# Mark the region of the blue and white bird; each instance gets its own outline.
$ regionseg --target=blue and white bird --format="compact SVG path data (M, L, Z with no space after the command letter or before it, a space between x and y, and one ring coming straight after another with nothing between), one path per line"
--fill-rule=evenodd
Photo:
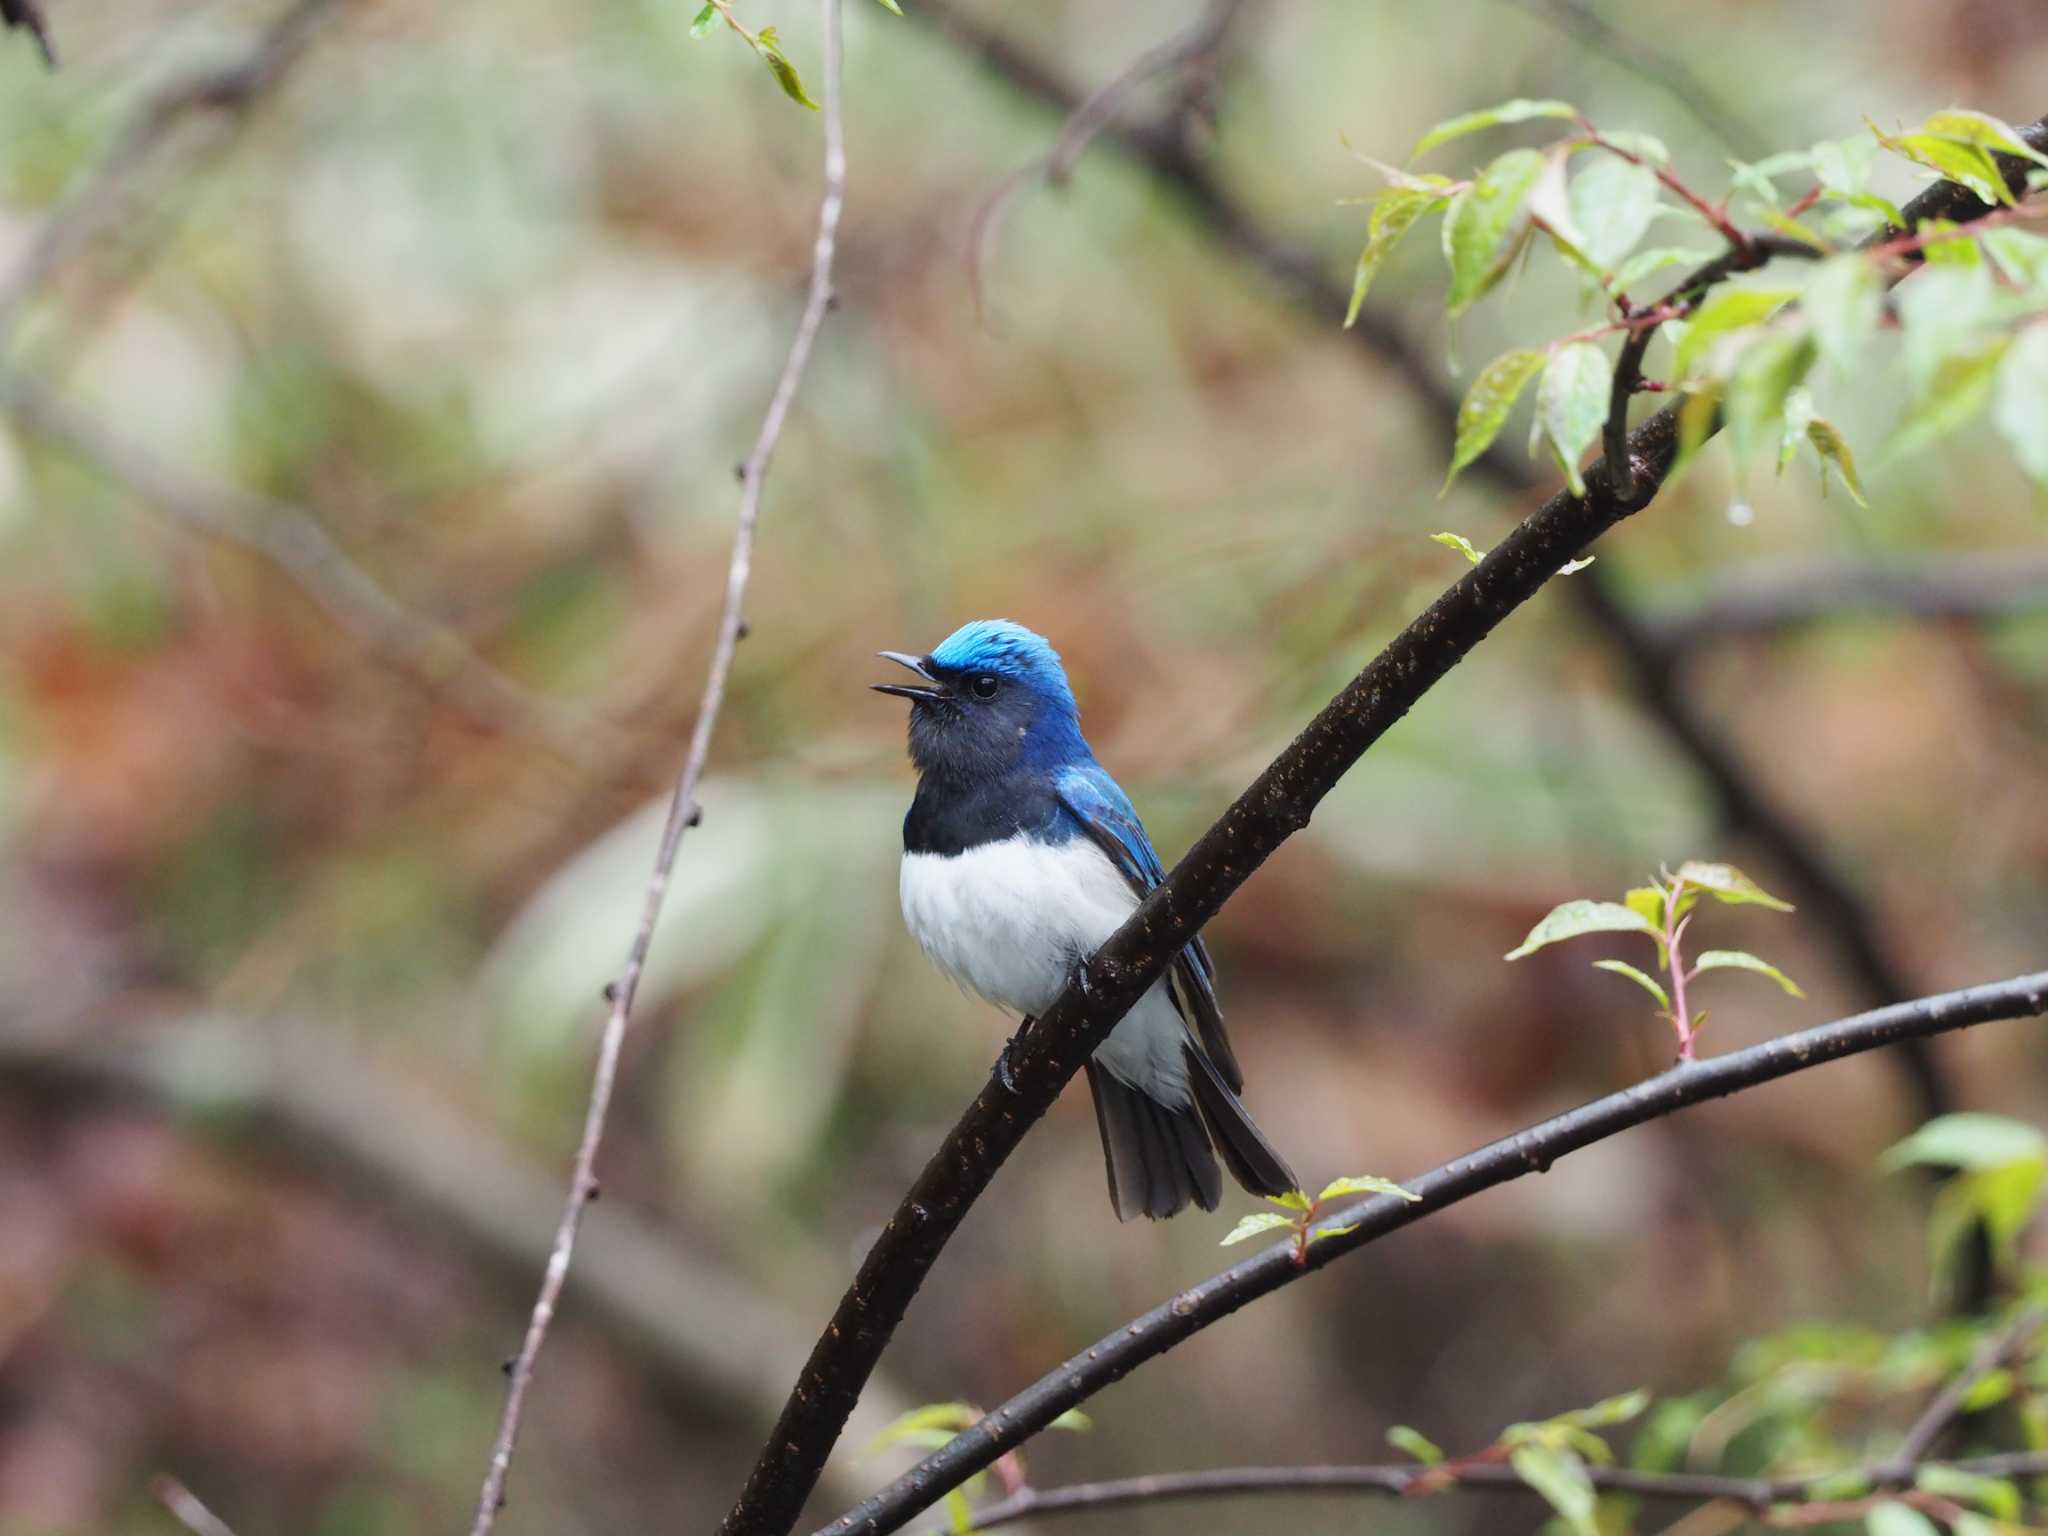
M907 926L935 966L964 988L1024 1018L1019 1034L1056 999L1078 967L1164 878L1164 869L1127 795L1096 760L1081 733L1075 701L1057 653L1043 637L1010 621L977 621L960 628L927 656L881 651L922 681L871 685L910 700L909 750L919 784L904 826L901 902ZM1106 1160L1111 1201L1119 1218L1172 1216L1191 1202L1213 1211L1223 1189L1217 1159L1253 1194L1280 1195L1298 1187L1295 1177L1237 1097L1243 1081L1223 1028L1209 954L1197 938L1114 1029L1086 1066Z

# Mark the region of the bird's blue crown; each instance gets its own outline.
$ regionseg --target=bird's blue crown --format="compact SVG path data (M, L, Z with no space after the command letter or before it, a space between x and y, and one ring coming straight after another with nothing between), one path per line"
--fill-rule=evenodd
M986 670L1023 683L1034 692L1073 711L1077 708L1057 651L1043 636L1010 620L978 620L960 627L929 654L931 664L947 672L969 673Z

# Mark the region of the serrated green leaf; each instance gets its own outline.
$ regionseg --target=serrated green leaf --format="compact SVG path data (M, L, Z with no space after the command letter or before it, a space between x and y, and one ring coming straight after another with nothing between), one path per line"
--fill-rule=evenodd
M1395 1182L1379 1176L1367 1175L1341 1176L1329 1182L1317 1197L1317 1203L1350 1194L1380 1194L1393 1195L1410 1202L1419 1201L1419 1197Z
M2038 323L2023 329L2006 350L1997 368L1993 421L2025 473L2037 483L2048 487L2048 324Z
M2038 165L2048 168L2048 157L2035 149L2009 124L1986 113L1969 109L1949 109L1931 115L1921 124L1920 133L1947 138L1955 142L2031 160Z
M1780 197L1775 184L1776 178L1812 168L1812 152L1804 150L1786 150L1773 154L1755 162L1730 161L1730 182L1732 191L1749 193L1767 207L1775 207Z
M1458 551L1466 557L1470 563L1477 565L1483 558L1484 552L1479 550L1465 536L1453 532L1445 531L1430 535L1431 540Z
M1810 164L1816 179L1824 190L1842 197L1851 197L1865 193L1878 150L1875 141L1860 137L1816 144L1810 152Z
M1873 262L1853 252L1815 264L1803 290L1802 309L1808 319L1822 356L1847 376L1878 329L1883 319L1884 284Z
M1611 972L1628 978L1651 994L1667 1012L1670 1008L1670 1000L1662 985L1640 969L1619 960L1604 959L1593 962L1595 968Z
M1412 161L1442 144L1489 127L1542 118L1572 119L1577 117L1577 110L1571 104L1555 100L1518 99L1490 108L1463 114L1440 123L1428 130L1417 143L1410 156Z
M1510 961L1522 958L1550 944L1595 932L1653 932L1652 926L1642 914L1620 904L1581 899L1559 904L1531 930L1523 943L1503 957Z
M1530 1442L1517 1447L1510 1454L1509 1463L1519 1478L1548 1502L1576 1536L1600 1536L1594 1518L1596 1494L1584 1461L1575 1453L1538 1442Z
M1611 365L1603 349L1591 342L1575 342L1552 353L1537 389L1536 418L1539 430L1548 439L1573 495L1585 495L1584 483L1578 467L1581 456L1599 439L1607 417L1613 380Z
M719 10L715 5L707 4L694 16L687 34L693 39L700 39L710 31L719 18Z
M2008 1117L1980 1112L1961 1112L1935 1117L1886 1151L1880 1165L1887 1173L1911 1166L1930 1166L1981 1171L2048 1158L2048 1138L2034 1127Z
M1764 336L1745 350L1728 381L1724 406L1731 451L1739 463L1782 433L1788 398L1810 370L1817 354L1812 336L1805 334Z
M1359 256L1344 324L1347 329L1353 325L1378 271L1414 223L1428 210L1444 202L1449 194L1443 189L1396 185L1388 188L1375 200L1369 217L1367 242Z
M1784 400L1781 427L1781 440L1778 458L1778 472L1781 476L1807 439L1807 431L1815 417L1815 405L1811 391L1802 385L1790 390Z
M1406 1425L1394 1425L1387 1430L1385 1437L1390 1446L1424 1465L1436 1465L1443 1460L1444 1454L1440 1448L1421 1433Z
M1934 171L1943 177L1961 183L1985 201L2010 205L2015 201L1989 152L1980 145L1923 132L1893 136L1874 129L1877 140L1892 152Z
M1633 887L1625 893L1624 904L1641 915L1652 929L1660 928L1663 922L1665 894L1661 887Z
M1694 887L1711 895L1718 901L1729 904L1758 904L1777 911L1794 911L1793 905L1767 893L1745 874L1731 864L1685 861L1679 868L1676 878L1682 885Z
M1278 1196L1264 1196L1267 1201L1284 1209L1300 1213L1307 1213L1313 1204L1304 1191L1293 1190Z
M1534 149L1517 149L1499 156L1464 190L1453 198L1444 220L1443 247L1452 274L1446 300L1447 313L1455 319L1494 286L1508 270L1525 241L1530 225L1529 195L1545 168L1547 157Z
M1516 349L1492 360L1476 375L1459 408L1453 457L1444 485L1446 491L1459 473L1483 453L1499 433L1521 393L1546 363L1546 353L1535 349Z
M1694 366L1714 341L1739 330L1762 324L1787 303L1798 297L1798 290L1779 288L1720 288L1706 298L1692 314L1677 346L1674 374L1679 380L1689 376Z
M1941 1536L1940 1530L1933 1521L1910 1506L1900 1502L1888 1500L1875 1506L1866 1516L1865 1523L1867 1536Z
M1324 1239L1345 1235L1358 1229L1359 1222L1340 1226L1317 1226L1308 1233L1308 1240L1311 1244Z
M1827 483L1827 469L1831 465L1839 472L1845 488L1859 507L1868 506L1848 443L1837 428L1827 421L1816 418L1807 425L1807 437L1822 462L1822 487L1825 494Z
M787 97L809 110L819 110L817 103L810 98L795 67L782 51L772 26L763 28L756 36L757 50Z
M1219 1246L1229 1246L1271 1231L1294 1228L1296 1224L1294 1218L1274 1212L1258 1212L1242 1217L1227 1235L1220 1241Z
M1696 972L1718 969L1740 969L1764 975L1775 981L1785 992L1796 998L1804 999L1804 993L1795 982L1776 967L1747 952L1720 950L1710 950L1699 955L1693 967Z
M1776 233L1797 241L1817 252L1826 253L1831 249L1829 242L1811 228L1786 214L1774 209L1763 209L1760 216L1765 224Z

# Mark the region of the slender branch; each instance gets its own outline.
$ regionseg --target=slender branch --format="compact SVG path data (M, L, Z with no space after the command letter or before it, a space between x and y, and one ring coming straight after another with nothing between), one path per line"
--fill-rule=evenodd
M233 128L282 81L341 0L297 0L267 28L244 58L224 67L213 67L177 78L144 99L77 191L46 221L37 238L0 291L0 347L11 336L23 310L43 283L119 217L128 185L141 170L173 143L172 130L180 121L196 113L217 113ZM0 0L0 17L21 26L6 6L24 7L30 24L42 37L35 0Z
M0 24L10 28L20 28L29 32L37 45L47 67L53 70L58 67L58 58L39 0L0 0Z
M1645 621L1645 629L1660 650L1684 656L1731 635L1772 632L1855 613L1890 613L1923 620L1986 622L2048 609L2048 557L2008 554L1952 556L1916 554L1911 566L1829 561L1787 566L1778 561L1726 575L1704 594Z
M467 717L493 730L535 738L571 762L590 755L594 723L536 696L486 661L454 630L397 602L301 506L210 481L168 462L51 396L24 375L0 369L0 408L26 429L65 450L120 485L183 530L239 548L286 576L360 646L444 696Z
M741 468L741 495L722 611L697 719L671 801L654 870L647 885L640 923L619 976L608 988L610 1008L602 1036L590 1099L555 1243L522 1343L512 1362L506 1400L471 1530L473 1536L488 1536L503 1500L523 1405L566 1279L583 1210L599 1191L594 1173L628 1021L684 831L701 818L696 796L744 624L744 607L763 483L832 296L832 267L845 192L846 170L841 100L843 67L840 0L821 0L824 52L823 183L808 293L798 326L751 451Z
M1735 153L1751 160L1767 152L1745 124L1678 55L1666 53L1648 42L1612 25L1584 0L1514 0L1520 9L1547 19L1592 50L1604 54L1632 72L1660 87Z
M1409 1463L1374 1465L1252 1466L1149 1475L1040 1489L1027 1487L974 1512L970 1531L982 1532L1036 1518L1177 1500L1255 1495L1356 1494L1401 1497L1460 1491L1533 1495L1533 1490L1508 1465L1475 1464L1444 1480L1442 1470ZM1803 1502L1817 1489L1843 1479L1843 1472L1774 1479L1687 1473L1659 1473L1589 1464L1585 1472L1598 1491L1669 1502L1729 1502L1759 1515L1775 1506ZM1863 1470L1874 1491L1909 1487L1923 1467L1934 1466L1970 1475L2010 1478L2048 1473L2048 1452L2033 1451L1996 1456L1916 1463L1902 1470L1888 1464ZM931 1536L952 1527L932 1527Z
M890 1532L1067 1410L1238 1309L1392 1233L1485 1191L1548 1168L1568 1154L1689 1106L1751 1088L1830 1062L1911 1038L1926 1038L1990 1021L2048 1014L2048 970L1882 1008L1668 1071L1503 1139L1403 1183L1415 1200L1380 1195L1332 1215L1308 1249L1305 1263L1297 1263L1294 1244L1280 1243L1188 1289L1119 1328L1015 1396L857 1508L822 1529L820 1536L877 1536Z
M1934 1397L1906 1433L1885 1471L1907 1476L1925 1459L1941 1434L1957 1419L1970 1392L1988 1375L2021 1357L2040 1327L2044 1316L2042 1307L2031 1305L2024 1307L2007 1326L1985 1341L1967 1368L1949 1381Z

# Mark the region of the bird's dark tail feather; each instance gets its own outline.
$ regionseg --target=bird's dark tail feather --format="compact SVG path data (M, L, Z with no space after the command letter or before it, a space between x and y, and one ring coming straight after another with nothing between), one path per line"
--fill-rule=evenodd
M1105 1157L1112 1205L1120 1221L1141 1215L1157 1219L1171 1216L1193 1201L1206 1211L1216 1209L1222 1190L1221 1174L1202 1120L1192 1105L1176 1109L1161 1104L1089 1060L1087 1070Z
M1247 1191L1262 1196L1281 1196L1299 1188L1297 1178L1251 1117L1247 1109L1203 1052L1190 1044L1183 1047L1193 1098L1209 1136L1234 1179Z

